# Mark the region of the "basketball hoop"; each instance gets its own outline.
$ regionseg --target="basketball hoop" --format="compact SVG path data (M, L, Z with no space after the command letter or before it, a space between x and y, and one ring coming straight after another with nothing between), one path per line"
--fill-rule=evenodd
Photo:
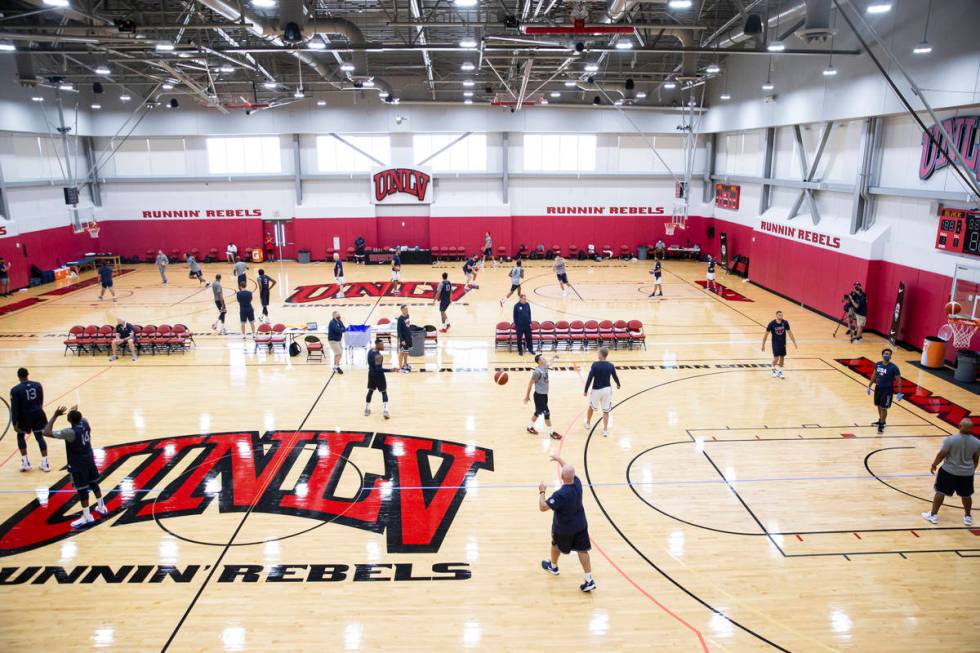
M91 222L86 224L84 228L89 234L92 239L98 239L101 227L95 222Z
M947 325L939 329L938 336L944 340L948 341L951 339L956 350L969 349L973 337L980 327L980 323L976 320L968 318L963 318L950 315L947 318Z
M674 236L675 230L678 225L675 223L665 223L664 227L667 236Z

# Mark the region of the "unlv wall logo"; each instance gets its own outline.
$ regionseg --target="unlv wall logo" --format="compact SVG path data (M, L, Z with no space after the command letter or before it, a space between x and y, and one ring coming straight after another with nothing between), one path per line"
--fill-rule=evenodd
M438 286L437 282L412 282L408 281L401 283L397 292L391 292L393 282L353 282L344 284L344 298L371 297L383 297L388 296L431 300L435 299ZM307 303L336 298L341 288L338 284L317 284L319 285L300 286L284 301L288 303ZM464 284L453 283L451 299L455 302L462 298L466 292Z
M390 168L375 171L372 176L372 203L377 204L432 204L432 197L431 173L424 170L405 168Z
M933 173L950 165L953 155L951 150L958 150L975 176L980 179L980 129L980 116L962 116L941 121L941 125L952 138L952 146L943 136L939 125L934 124L922 136L922 149L920 163L919 177L923 180L929 179Z
M376 533L386 532L388 552L437 552L466 494L466 484L480 469L493 470L492 450L434 439L368 432L272 431L260 436L256 431L162 438L106 447L98 465L103 478L121 479L112 489L103 484L109 516L98 516L93 529L112 521L111 526L202 514L216 498L219 512L246 512L254 504L252 511L327 521ZM7 556L53 543L74 535L69 522L79 514L78 500L67 475L53 485L45 503L35 498L0 526L0 556ZM384 461L384 475L362 472L348 460L355 447L381 450ZM337 496L337 489L344 472L364 477L354 497ZM297 483L283 483L295 465L301 470ZM172 474L179 464L183 472Z

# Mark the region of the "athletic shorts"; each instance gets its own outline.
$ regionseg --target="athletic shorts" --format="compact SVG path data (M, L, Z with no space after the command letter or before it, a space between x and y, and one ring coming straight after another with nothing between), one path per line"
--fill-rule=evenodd
M552 544L558 548L561 553L568 554L573 551L580 552L586 552L591 550L591 544L587 528L575 533L557 533L552 530Z
M400 278L400 271L398 270L392 270L391 275L391 280L394 281L398 281Z
M105 281L101 282L101 287L104 289L112 288L113 287L113 283L110 279L109 281Z
M409 353L412 345L411 341L403 341L399 340L399 353Z
M38 431L42 431L47 424L47 419L46 414L42 411L26 415L21 423L16 424L17 432L24 433Z
M891 408L893 396L893 391L879 388L876 386L874 393L874 405L880 408L886 409Z
M785 357L787 352L785 343L778 345L774 343L772 348L773 356L776 357Z
M439 308L440 312L446 312L451 302L449 301L440 301Z
M935 491L948 497L952 497L954 493L961 497L971 497L974 492L974 479L973 475L963 476L951 474L940 467L937 473L934 487Z
M368 390L376 390L386 392L387 388L386 377L383 373L369 373L368 378Z
M564 284L568 284L569 282L568 283L567 273L561 273L563 274L558 274L556 275L559 282L563 283Z
M263 307L268 306L270 302L270 292L260 292L260 302Z
M91 484L97 484L100 476L96 465L94 459L77 461L70 464L69 469L71 476L73 485L77 491L87 490Z
M610 412L612 404L611 399L612 388L611 386L604 388L591 390L589 399L591 408L594 410L602 410L602 412L606 413Z
M327 342L332 352L336 355L340 355L342 352L342 343L343 342L339 341L332 340Z
M706 273L706 277L708 281L714 281L716 278L716 273L712 272Z
M222 313L226 312L226 305L224 301L222 300L215 300L215 305L218 310Z
M550 411L548 405L548 395L535 392L533 394L533 399L535 408L534 415L536 417L543 415L546 420L550 420Z
M858 327L863 328L865 327L867 321L867 317L866 316L856 315L855 318L856 323Z
M237 282L239 286L247 281L247 278L245 274L238 275Z
M660 285L662 282L662 275L658 274L656 275L655 276L655 285Z
M485 248L484 253L485 257L489 257L492 258L492 247L487 247L489 248Z
M254 322L254 308L250 305L246 307L240 307L240 314L239 312L241 322Z
M336 282L341 288L345 283L344 277L338 277L336 278ZM341 289L342 292L342 287Z
M514 285L512 284L510 289L510 293L512 294L516 291L520 291L521 287L521 284Z

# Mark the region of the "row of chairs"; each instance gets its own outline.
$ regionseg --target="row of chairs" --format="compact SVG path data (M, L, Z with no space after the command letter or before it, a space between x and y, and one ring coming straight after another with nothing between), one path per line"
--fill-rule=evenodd
M581 348L608 346L618 349L622 347L631 349L635 346L641 346L646 350L645 335L642 324L639 320L598 321L594 320L582 321L576 320L570 322L562 321L531 322L532 340L535 349L543 349L550 347L557 351L561 345L570 350L577 345ZM511 350L517 346L517 335L514 323L497 322L495 334L495 347Z
M262 323L257 327L254 339L256 352L262 346L266 346L271 351L277 347L281 347L285 352L287 339L285 333L286 326L280 322L273 325L266 323Z
M190 253L198 262L222 262L226 260L226 255L225 250L220 250L216 248L212 248L205 253L202 260L202 250L195 248L185 252ZM182 261L185 253L183 250L173 249L166 253L173 264ZM260 248L248 248L239 251L239 258L246 261L252 260L252 251ZM148 249L145 252L144 258L145 262L150 263L156 262L157 250Z
M194 342L193 335L185 325L181 324L170 325L163 324L159 325L133 325L139 353L169 353L185 351ZM70 351L80 355L87 352L93 355L111 352L111 344L116 336L115 328L111 325L75 325L70 328L68 337L63 343L65 347L65 355Z

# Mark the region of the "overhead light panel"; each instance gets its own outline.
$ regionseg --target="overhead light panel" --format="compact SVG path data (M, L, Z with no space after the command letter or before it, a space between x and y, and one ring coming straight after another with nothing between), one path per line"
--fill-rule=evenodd
M68 7L69 3L68 0L44 0L44 5L52 7Z
M100 104L95 103L90 105L92 110L100 110L102 107L102 105Z
M628 40L620 40L615 43L615 48L619 50L625 50L632 49L633 45L632 41Z
M0 51L10 52L17 50L13 43L5 41L0 42Z
M773 90L774 88L774 84L769 80L768 80L761 86L762 90L769 91Z
M161 88L164 90L172 90L174 87L174 85L168 82L163 84L162 84Z
M355 68L354 64L349 62L345 62L340 65L340 69L343 71L348 72L352 72L356 69Z
M120 96L120 101L125 102L127 102L131 100L131 96L127 94L124 94Z
M663 84L663 88L671 90L676 88L676 82L672 81L673 80L668 80Z
M688 9L692 7L692 0L669 0L668 5L669 9Z
M643 99L647 97L647 93L643 91L640 91L635 94L635 98L639 99Z
M455 7L461 7L465 8L474 7L478 5L478 0L454 0Z
M576 80L567 80L564 82L564 86L569 88L573 88L577 86L577 84Z
M222 64L224 65L220 66L219 71L224 74L229 74L234 72L234 67L229 64Z
M173 43L168 41L160 41L155 44L155 49L160 52L169 52L174 51L175 47Z
M716 62L708 65L706 69L706 73L711 74L717 74L721 72L720 66Z
M893 6L891 2L874 1L867 6L866 11L869 14L881 14L889 12Z
M838 71L833 65L828 65L822 72L823 76L829 77L832 76L836 76Z
M719 96L720 100L726 101L731 99L731 97L729 93L725 92L726 93L723 93Z
M70 91L74 90L74 88L72 84L67 82L63 82L58 85L59 90L66 91Z
M462 85L465 87L472 87L476 84L473 80L469 79L462 81Z
M557 91L554 91L550 92L550 97L555 98L557 98L561 96L561 93Z
M464 38L458 43L461 48L473 49L477 47L477 43L474 39L470 38Z
M473 104L473 100L468 98L466 99L464 99L464 104L469 105Z
M376 85L373 79L368 79L363 81L363 86L367 88L372 88Z
M31 98L33 102L43 102L44 98L39 96L34 96Z
M474 93L472 92L474 91L464 91L463 94L464 97L472 97Z
M624 102L623 99L618 99L614 101L614 106L619 106L623 105Z
M772 42L767 45L767 50L771 52L783 52L785 49L785 44L781 41L777 40Z
M323 40L319 35L314 35L307 43L307 47L311 49L318 50L323 50L327 48L326 44Z
M327 102L324 100L318 100L316 105L322 107L327 105Z
M278 87L278 83L274 81L270 80L265 82L264 81L263 85L265 89L273 90L277 88Z
M295 97L293 98L301 99L305 97L305 94L303 89L301 88L297 88L293 95Z
M475 65L471 62L466 61L468 62L463 62L461 66L461 70L466 71L471 71L475 70Z
M251 4L256 7L261 8L274 8L277 4L277 0L252 0Z
M932 46L927 42L924 41L917 45L913 49L913 54L928 54L932 52Z
M594 63L590 63L585 65L585 71L590 72L596 72L600 69L599 68L598 64Z
M107 75L111 74L111 70L107 66L103 65L100 65L95 68L95 73L101 75Z

